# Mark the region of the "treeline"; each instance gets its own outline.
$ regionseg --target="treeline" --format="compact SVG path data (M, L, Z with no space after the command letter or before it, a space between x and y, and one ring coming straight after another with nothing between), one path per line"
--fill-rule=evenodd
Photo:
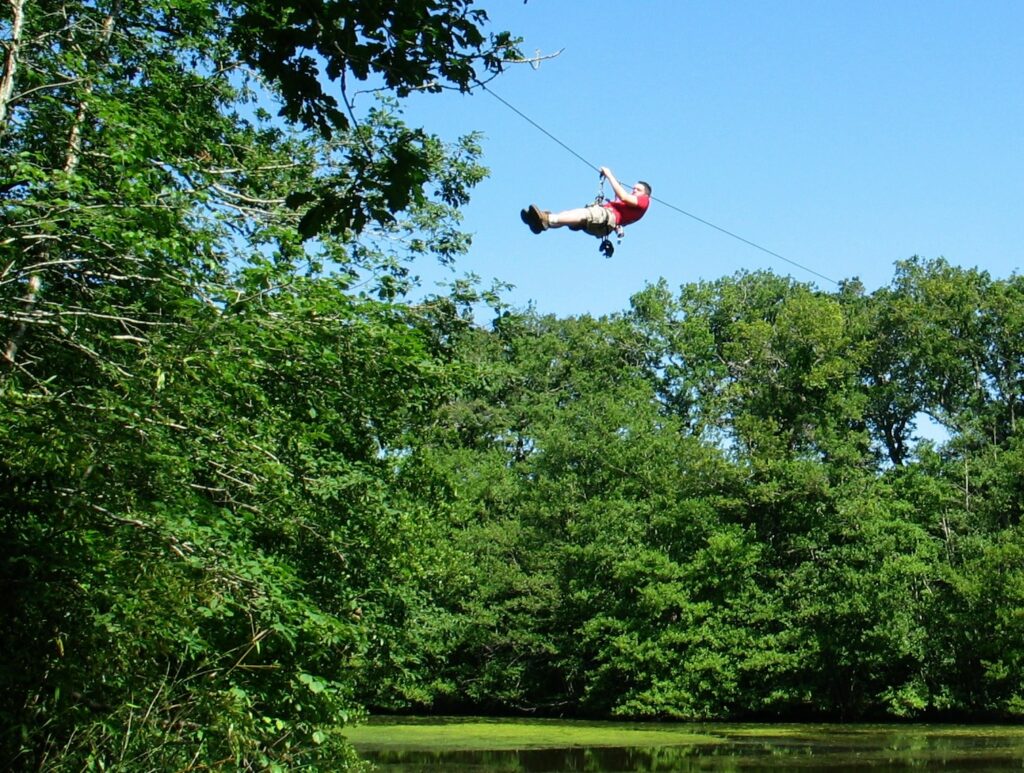
M399 97L420 86L466 88L514 55L507 36L483 37L485 17L465 3L315 2L284 10L275 3L11 3L0 25L5 51L0 84L0 570L0 765L43 770L330 769L357 764L343 730L372 709L685 718L1017 717L1024 713L1021 447L1016 430L1024 367L1024 284L930 260L901 263L890 286L869 294L852 281L833 293L764 273L675 288L640 287L627 311L601 319L561 319L514 310L470 279L413 303L416 258L453 262L470 247L457 212L484 173L475 136L448 143L406 123L389 98L356 119L344 78L375 77ZM924 416L947 433L937 443L916 439Z
M869 295L853 281L831 294L770 274L750 274L682 287L677 295L661 283L637 293L628 312L601 319L502 314L488 330L466 329L456 348L460 362L473 364L474 377L423 426L399 474L411 490L429 494L444 541L458 556L445 586L423 588L435 606L406 617L402 627L415 632L409 645L381 642L378 657L396 676L366 681L367 701L389 710L526 711L576 715L695 719L786 718L1011 718L1024 712L1024 533L1020 525L1023 455L1015 421L1022 390L1024 282L916 259L899 264L893 284ZM922 421L939 440L918 439Z

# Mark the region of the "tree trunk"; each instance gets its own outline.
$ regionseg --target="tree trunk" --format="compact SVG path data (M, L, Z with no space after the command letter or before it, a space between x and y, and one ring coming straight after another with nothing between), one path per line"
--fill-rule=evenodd
M90 78L85 84L83 94L77 107L74 121L69 136L64 168L64 173L71 173L77 168L81 152L81 133L87 116L88 100L94 89L94 81ZM117 11L117 4L104 20L101 28L100 47L104 47L109 43L113 29L114 17Z
M5 45L2 75L0 73L0 136L5 132L10 118L10 104L13 91L24 19L24 0L8 0L12 12L10 40Z
M24 0L8 0L13 12L11 41L5 53L3 74L0 83L0 135L6 128L10 113L9 107L13 89L15 71L24 17ZM94 81L90 78L84 83L84 90L75 109L75 116L68 138L62 172L72 174L78 167L81 157L82 132L88 113L88 100L94 89ZM7 343L2 356L3 364L13 368L19 347L27 331L27 321L23 320ZM34 272L29 278L27 293L23 300L26 314L36 305L41 286L41 276ZM104 19L101 28L98 49L105 48L111 39L115 17L120 5L116 4ZM38 249L44 261L49 249L44 245Z

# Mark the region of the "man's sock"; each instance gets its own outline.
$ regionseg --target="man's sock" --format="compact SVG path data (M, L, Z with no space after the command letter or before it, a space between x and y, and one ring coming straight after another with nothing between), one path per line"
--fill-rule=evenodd
M555 225L559 224L558 216L554 214L548 214L548 223L551 225Z

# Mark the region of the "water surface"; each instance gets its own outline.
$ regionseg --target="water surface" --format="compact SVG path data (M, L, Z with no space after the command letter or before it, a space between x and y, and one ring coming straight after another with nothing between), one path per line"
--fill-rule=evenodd
M634 723L472 718L375 718L364 726L345 730L363 758L373 762L385 773L421 773L440 771L459 773L535 773L561 771L629 772L638 771L829 771L836 773L859 771L1024 771L1024 726L904 725Z

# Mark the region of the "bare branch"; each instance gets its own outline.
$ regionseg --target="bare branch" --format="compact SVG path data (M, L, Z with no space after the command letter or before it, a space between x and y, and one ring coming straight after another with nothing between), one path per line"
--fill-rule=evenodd
M508 59L503 59L501 64L529 64L534 71L540 68L540 62L555 59L563 53L565 49L563 48L552 54L542 54L538 48L533 57Z
M218 192L235 199L252 204L274 206L281 206L285 203L285 198L266 199L262 199L246 196L238 192L216 183L210 186Z
M13 104L21 101L30 95L40 91L52 89L58 89L82 83L84 79L80 78L69 78L67 80L36 86L12 95L9 102Z

